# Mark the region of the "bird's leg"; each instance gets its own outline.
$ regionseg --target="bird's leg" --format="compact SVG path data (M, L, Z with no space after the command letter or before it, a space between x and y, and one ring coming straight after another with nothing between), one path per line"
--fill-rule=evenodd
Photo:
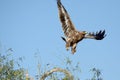
M71 41L70 38L67 38L66 41L66 50L69 50L70 45Z
M72 46L71 51L72 49L72 53L73 55L76 51L76 48L77 44L75 42Z
M68 52L70 45L71 44L67 42L66 45L66 49Z

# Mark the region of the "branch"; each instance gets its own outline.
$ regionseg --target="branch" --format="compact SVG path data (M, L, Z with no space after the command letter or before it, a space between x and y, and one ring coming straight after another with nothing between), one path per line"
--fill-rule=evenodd
M60 68L54 68L46 72L41 76L40 80L45 80L45 78L52 74L54 72L61 72L65 74L68 78L68 80L74 80L74 79L71 73L68 71L64 69Z

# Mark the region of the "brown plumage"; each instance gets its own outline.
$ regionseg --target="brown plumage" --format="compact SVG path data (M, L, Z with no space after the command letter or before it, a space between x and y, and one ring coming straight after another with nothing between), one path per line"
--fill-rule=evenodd
M86 38L89 38L97 40L102 40L106 35L105 34L105 30L102 31L101 29L99 32L93 33L88 33L85 31L77 31L74 26L70 18L68 13L62 4L60 0L57 0L57 4L59 12L59 16L61 24L62 24L62 28L64 32L66 38L62 37L62 38L66 43L66 49L68 50L70 46L71 48L71 50L73 54L76 52L76 47L78 42Z

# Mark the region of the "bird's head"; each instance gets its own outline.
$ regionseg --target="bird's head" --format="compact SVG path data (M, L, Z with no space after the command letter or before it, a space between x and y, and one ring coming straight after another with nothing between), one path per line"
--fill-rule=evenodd
M82 31L82 34L85 35L88 33L86 31Z

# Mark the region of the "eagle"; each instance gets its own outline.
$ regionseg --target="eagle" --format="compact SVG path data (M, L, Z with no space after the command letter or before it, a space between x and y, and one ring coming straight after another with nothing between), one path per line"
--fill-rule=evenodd
M64 37L60 37L66 42L66 50L70 50L69 49L71 46L71 51L73 55L76 51L76 47L78 43L79 42L84 39L88 39L101 40L106 36L105 31L106 30L102 30L95 32L80 31L76 30L76 29L70 18L70 17L67 11L61 2L61 0L57 0L57 4L59 13L59 18L62 25L63 33L64 31L65 39Z

